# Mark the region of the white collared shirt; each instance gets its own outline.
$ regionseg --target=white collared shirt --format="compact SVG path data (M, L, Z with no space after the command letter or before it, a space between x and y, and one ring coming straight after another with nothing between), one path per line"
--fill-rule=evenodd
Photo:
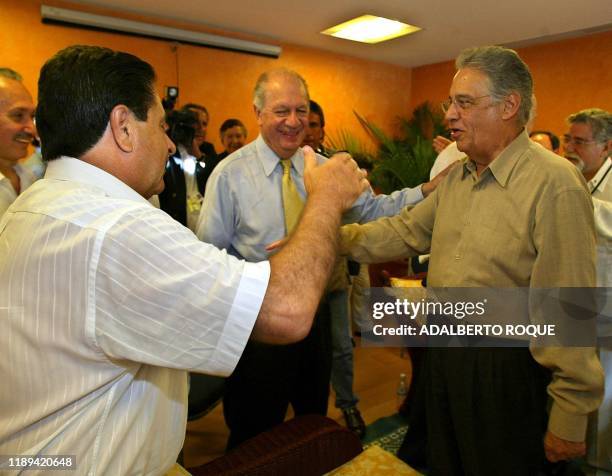
M189 154L185 148L179 144L178 147L180 157L172 157L168 160L174 160L175 163L180 166L183 171L185 179L186 199L186 211L187 227L195 233L197 223L200 213L203 197L199 191L195 173L197 160L193 155Z
M595 175L588 183L588 187L592 194L595 218L595 226L597 234L597 258L598 286L605 287L612 287L612 158L608 157L604 162ZM612 323L609 328L612 332Z
M0 217L1 217L18 195L12 185L9 178L6 177L0 172ZM29 186L37 180L35 174L25 167L20 164L15 164L14 169L20 180L20 186L21 192L25 191Z
M227 376L233 370L252 331L269 279L269 262L255 264L242 262L200 241L190 231L153 206L123 182L96 167L76 159L62 158L50 162L45 176L19 197L0 220L0 348L4 351L0 360L0 454L43 455L77 455L77 474L100 475L163 475L173 464L182 446L186 426L187 370Z
M438 154L430 171L430 180L431 180L451 164L457 161L464 159L466 156L466 154L458 150L456 142L453 142L450 144Z

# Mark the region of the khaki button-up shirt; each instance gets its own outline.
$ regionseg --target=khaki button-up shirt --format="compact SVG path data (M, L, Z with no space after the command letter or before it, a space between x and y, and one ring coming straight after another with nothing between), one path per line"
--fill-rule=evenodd
M364 225L349 225L342 228L341 252L360 262L371 263L431 252L428 280L429 287L521 287L542 288L595 286L595 238L592 203L583 178L573 165L529 140L524 131L478 176L473 162L468 159L452 171L433 193L417 206L405 208L398 216L383 219ZM538 363L552 370L554 376L548 390L554 400L548 428L559 437L573 441L583 441L586 428L587 414L595 410L600 403L603 390L603 373L593 348L565 348L539 347L530 350Z

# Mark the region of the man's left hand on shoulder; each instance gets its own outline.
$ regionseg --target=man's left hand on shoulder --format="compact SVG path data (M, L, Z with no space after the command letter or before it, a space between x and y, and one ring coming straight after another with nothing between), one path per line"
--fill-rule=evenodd
M460 163L456 161L448 166L437 175L430 181L422 184L421 189L423 196L426 197L436 189L439 184L453 168L457 166Z

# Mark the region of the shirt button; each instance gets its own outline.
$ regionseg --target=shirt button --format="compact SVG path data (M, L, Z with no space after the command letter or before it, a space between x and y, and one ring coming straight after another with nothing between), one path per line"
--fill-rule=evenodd
M457 254L455 256L455 260L459 260L461 259L461 255Z

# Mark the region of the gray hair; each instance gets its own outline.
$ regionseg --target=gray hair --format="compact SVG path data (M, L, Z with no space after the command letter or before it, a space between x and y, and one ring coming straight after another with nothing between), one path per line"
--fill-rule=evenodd
M518 117L520 125L523 126L528 122L532 105L533 81L529 68L514 50L498 46L487 46L466 49L461 52L456 60L456 69L473 68L485 74L489 78L491 96L496 101L500 101L507 97L510 93L515 92L521 96L521 102Z
M275 77L280 77L292 78L300 84L304 91L307 102L310 100L309 92L307 84L304 78L295 71L283 68L280 68L262 73L259 77L255 85L253 96L253 104L259 111L264 107L266 90L269 82Z
M602 143L612 139L612 114L604 110L596 108L590 108L578 112L569 116L567 120L568 124L581 123L587 124L591 127L593 138L595 141Z
M5 67L0 67L0 77L2 77L13 80L20 81L20 83L23 79L21 75L17 72L12 69Z

